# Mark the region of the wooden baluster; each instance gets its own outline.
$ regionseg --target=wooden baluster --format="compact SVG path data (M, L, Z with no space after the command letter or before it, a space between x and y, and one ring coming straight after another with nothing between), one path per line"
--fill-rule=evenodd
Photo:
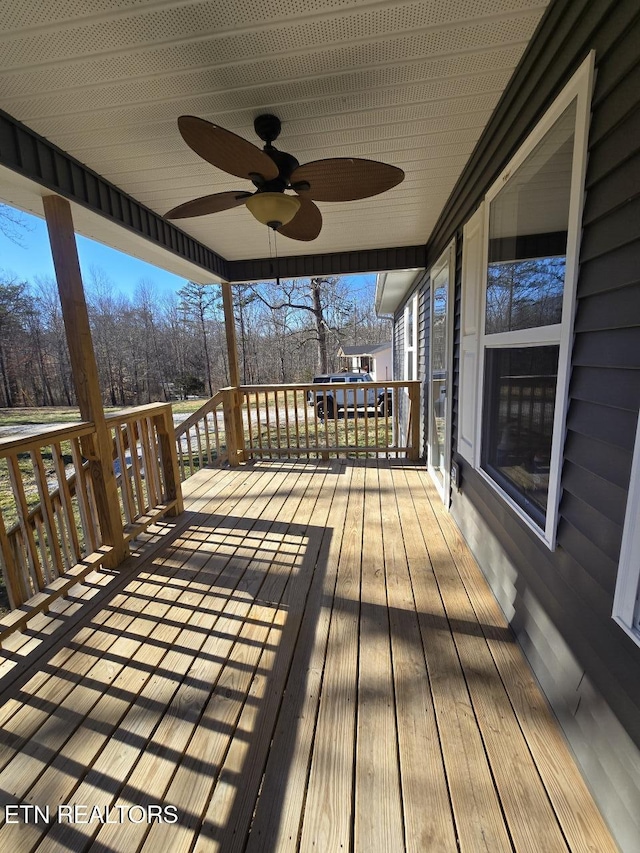
M291 458L291 432L289 412L289 405L288 394L285 388L282 393L283 393L285 420L286 446L288 451L287 458Z
M37 551L33 529L29 521L29 512L17 455L11 454L8 458L9 474L20 525L26 546L29 566L36 589L42 589L45 585L44 577Z
M304 422L304 428L305 448L308 450L310 446L309 435L309 431L308 408L306 391L303 387L302 392L303 418ZM306 455L307 461L310 457L310 454L308 452Z
M77 438L72 438L71 444L72 457L75 469L76 487L75 491L78 502L84 536L86 553L90 553L96 550L99 546L98 538L96 534L95 518L92 514L88 481L82 458L80 443Z
M158 453L154 431L148 417L143 417L140 421L140 430L141 432L144 457L146 461L145 471L147 471L146 477L150 508L160 504L163 491L160 483Z
M213 412L214 435L215 437L216 461L216 465L219 466L221 465L221 448L220 431L218 419L218 408L216 407Z
M31 516L34 532L37 536L37 545L40 557L40 561L44 583L40 588L43 589L57 576L54 563L50 563L50 552L48 548L48 538L45 532L45 528L41 512L37 512Z
M296 440L296 445L297 451L295 455L300 457L300 413L298 399L298 389L293 389L293 405L294 417Z
M356 448L355 453L357 459L359 456L359 417L357 393L355 386L353 389L354 404L353 417L353 427L355 447ZM345 426L348 419L348 409L345 409ZM365 411L366 409L366 389L365 391ZM345 438L346 436L346 426L345 428Z
M155 424L152 418L146 416L145 420L147 427L151 448L151 452L154 464L153 463L154 480L157 498L156 505L162 503L163 496L166 492L165 485L163 481L161 458Z
M115 425L115 437L117 453L120 466L121 491L123 507L126 521L128 524L132 523L136 515L135 511L134 500L131 478L131 474L126 463L126 444L121 425Z
M265 405L265 416L267 437L267 450L271 451L273 446L272 443L271 431L270 414L268 394L266 390L264 393ZM268 453L269 458L272 458L272 454Z
M251 398L248 392L245 395L246 410L247 416L247 429L249 441L249 453L251 458L253 458L253 452L255 448L253 431Z
M185 432L185 436L187 443L187 450L189 465L190 476L192 476L194 472L194 463L192 451L191 440L191 426Z
M401 454L397 451L400 444L400 413L397 406L394 406L391 419L392 427L392 444L395 449L395 452L392 458L399 459Z
M140 480L142 485L143 500L143 504L140 510L141 515L145 515L154 503L153 496L153 479L151 474L151 470L153 465L153 460L149 459L149 449L143 420L135 420L133 424L138 440L138 445L136 448L136 453L132 455L132 464L138 468Z
M278 404L278 394L277 390L273 390L269 393L273 394L273 406L274 416L276 423L276 446L279 451L281 446L280 441L280 408ZM281 458L279 452L276 458L279 459Z
M58 528L60 532L60 540L62 548L62 553L65 571L69 570L78 561L71 552L69 546L69 540L66 534L66 528L60 493L52 497L52 504Z
M210 465L212 460L211 453L210 437L209 426L209 413L205 413L203 424L204 428L205 442L206 464Z
M29 596L24 576L17 558L16 549L12 544L7 534L3 516L0 510L0 553L2 557L4 579L9 599L10 607L14 609L24 603Z
M128 421L125 425L130 454L132 479L135 487L134 491L136 500L137 510L135 514L136 517L142 515L146 512L146 503L141 474L140 463L138 456L138 439L135 424Z
M200 433L199 424L196 422L194 425L194 431L195 429L197 447L198 453L199 469L201 470L204 466L203 460L202 445L201 437Z
M62 557L54 513L48 488L46 474L40 450L31 450L30 454L34 469L35 478L40 500L40 509L42 513L48 542L51 562L54 570L52 579L64 572Z
M261 451L259 455L260 459L262 459L262 420L260 414L260 396L256 390L254 397L254 406L256 414L256 434L258 438L258 447Z
M316 449L319 449L320 444L319 435L319 429L317 407L317 398L315 390L314 391L313 386L311 390L312 396L312 400L314 420L314 425L315 443Z
M183 481L186 479L183 450L182 448L183 436L181 435L177 442L178 459L180 470L180 480Z
M53 457L59 489L62 511L66 527L68 540L71 544L71 548L73 553L72 565L80 561L81 557L81 550L79 542L78 533L73 511L70 485L67 478L60 443L55 442L52 446Z
M21 529L18 525L14 530L12 538L12 546L14 550L16 563L19 568L20 575L24 582L25 590L25 595L24 600L27 600L35 591L33 584L32 575L30 569L28 555Z
M140 459L138 459L138 453L136 453L136 459L139 467L144 493L144 502L140 513L143 515L155 504L153 493L153 479L151 473L154 461L149 458L150 454L148 444L148 437L145 430L144 419L134 420L134 428L138 438Z
M245 435L243 417L243 394L237 386L234 391L235 414L234 421L236 436L236 443L238 458L239 461L245 461Z

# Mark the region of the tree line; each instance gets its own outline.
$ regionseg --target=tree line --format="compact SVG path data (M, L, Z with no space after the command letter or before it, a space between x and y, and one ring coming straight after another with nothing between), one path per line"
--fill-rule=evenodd
M211 394L230 383L220 286L189 282L175 293L158 295L152 280L140 280L131 298L118 292L104 271L94 268L85 276L86 296L104 403L113 406L127 406ZM315 374L337 369L337 350L340 345L381 343L390 338L389 322L375 317L372 288L354 293L339 276L299 280L233 285L233 293L240 376L243 384L270 384L309 381ZM47 277L28 281L0 274L0 407L75 405L75 396L56 281Z

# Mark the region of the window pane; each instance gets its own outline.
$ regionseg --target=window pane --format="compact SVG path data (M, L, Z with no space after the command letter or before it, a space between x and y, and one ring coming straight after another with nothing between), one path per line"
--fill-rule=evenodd
M547 507L549 476L559 347L556 346L486 349L486 382L482 466L538 524L543 525Z
M491 334L561 323L567 236L576 108L574 101L565 111L496 195L490 206L489 229L489 263L488 270L485 332Z
M550 257L550 258L503 262L490 264L488 270L486 317L486 334L525 329L540 326L552 325L561 323L565 262L565 257Z
M446 370L447 344L447 302L449 283L448 266L435 277L432 284L433 292L432 319L431 333L432 337L432 363L431 367L433 371Z

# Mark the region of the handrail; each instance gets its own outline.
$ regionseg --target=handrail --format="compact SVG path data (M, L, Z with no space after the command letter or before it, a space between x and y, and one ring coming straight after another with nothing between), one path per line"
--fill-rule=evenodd
M58 441L64 441L94 433L94 426L92 422L83 421L62 426L44 427L35 434L29 433L13 436L0 438L0 458L5 458L15 451L24 452Z
M206 465L221 465L228 460L227 435L226 421L221 424L218 416L222 413L225 418L225 391L218 391L193 413L175 427L175 435L181 480L185 479Z
M198 409L187 418L175 427L176 438L180 437L193 426L207 415L213 412L217 406L222 405L223 396L221 391L218 391L210 398Z

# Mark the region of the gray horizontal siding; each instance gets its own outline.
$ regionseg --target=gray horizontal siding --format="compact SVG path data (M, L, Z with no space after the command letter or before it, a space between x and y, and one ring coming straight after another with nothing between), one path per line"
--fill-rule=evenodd
M593 99L568 410L556 550L551 552L484 479L462 461L462 491L452 495L452 512L469 541L569 736L589 781L624 851L636 851L640 824L640 649L611 618L640 400L640 6L635 2L568 0L551 5L436 226L427 249L428 264L434 261L481 201L488 189L591 48L595 50L597 73ZM460 274L457 261L455 347L459 352ZM458 375L456 362L453 419L455 445L458 405ZM613 741L626 745L618 751L609 747Z

